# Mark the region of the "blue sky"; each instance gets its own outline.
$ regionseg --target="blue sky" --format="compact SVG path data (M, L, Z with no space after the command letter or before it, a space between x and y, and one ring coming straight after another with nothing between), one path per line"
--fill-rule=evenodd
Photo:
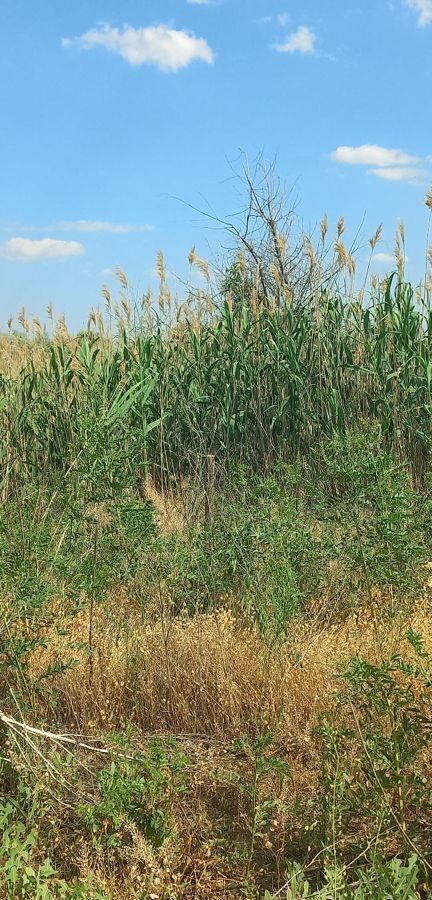
M111 279L109 271L119 263L138 291L152 283L156 250L163 249L170 270L187 272L186 258L192 243L202 255L217 254L220 235L206 229L191 209L174 198L225 214L239 207L230 167L242 148L252 159L261 150L268 159L276 158L278 172L288 185L295 184L304 227L314 227L326 210L332 223L343 213L352 234L361 226L365 243L381 221L385 231L377 252L391 256L396 222L401 217L406 226L410 275L422 278L428 217L423 197L432 181L432 131L430 113L432 70L432 0L285 0L81 0L2 0L0 40L0 106L2 113L2 139L0 143L0 327L24 305L28 314L42 317L49 302L75 327L85 320L89 308L99 302L101 285Z

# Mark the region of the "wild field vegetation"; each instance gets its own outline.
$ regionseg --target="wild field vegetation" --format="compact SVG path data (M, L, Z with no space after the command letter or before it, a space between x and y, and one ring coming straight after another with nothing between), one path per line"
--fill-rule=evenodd
M432 582L432 316L430 275L416 290L404 280L404 234L398 229L395 273L355 289L355 255L343 244L343 219L330 242L325 218L317 242L293 235L294 223L268 181L247 178L248 202L243 225L226 223L235 247L219 278L192 250L189 263L201 273L202 289L190 290L182 305L169 289L163 258L159 257L160 296L135 299L121 271L118 299L105 290L106 313L92 312L87 331L72 336L60 318L50 333L21 316L21 330L2 338L0 394L0 597L0 896L7 898L114 898L198 898L408 900L432 896L431 800ZM370 241L373 254L380 230Z

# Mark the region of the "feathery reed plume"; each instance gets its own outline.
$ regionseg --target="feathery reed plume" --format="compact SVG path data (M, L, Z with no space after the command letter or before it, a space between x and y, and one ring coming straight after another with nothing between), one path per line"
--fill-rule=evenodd
M428 191L425 202L427 207L432 211L432 186Z
M345 230L345 219L342 215L338 220L337 225L337 235L339 239L344 232Z
M346 263L347 267L350 277L354 280L356 272L356 261L353 255L348 253L347 257L347 261Z
M380 240L382 235L382 224L380 224L376 230L375 234L369 239L369 243L371 247L372 253Z
M398 274L400 280L403 280L405 264L405 232L402 220L398 225L396 233L394 250Z
M214 311L213 298L209 290L207 290L206 292L205 301L206 316L210 319Z
M328 218L327 213L325 213L321 221L320 226L322 243L323 245L325 244L326 238L328 231Z
M308 257L310 269L311 274L315 266L315 253L314 248L311 241L309 237L306 237L305 242L305 248L306 256Z
M91 309L88 317L87 326L87 331L91 331L94 326L96 329L96 314L94 309Z
M202 321L203 305L203 295L201 289L198 289L196 295L196 316L198 324L201 325Z
M130 324L131 318L131 307L129 302L126 297L122 297L120 302L123 310L125 314L126 321L129 325Z
M10 316L7 321L7 325L8 331L10 331L12 330L13 318L14 317Z
M18 316L18 321L25 333L28 334L30 330L30 326L24 307L22 307Z
M55 337L60 343L68 339L69 335L69 332L67 327L65 318L64 314L59 316L56 324Z
M430 246L427 251L427 257L429 265L432 267L432 246Z
M143 296L142 299L141 304L142 308L148 312L151 310L152 302L152 293L150 287Z
M165 282L165 263L164 258L163 251L159 250L156 256L156 267L158 276L161 282Z
M97 310L96 315L96 320L97 328L101 336L105 336L105 324L103 316L100 310Z
M165 264L163 252L159 250L156 256L156 266L157 272L160 282L159 297L158 299L159 309L162 314L165 310L165 305L166 293L165 289L166 275Z
M109 310L111 307L111 294L108 286L107 285L103 285L101 289L102 296L103 296L105 301L106 307Z
M282 282L280 270L276 263L272 263L270 266L270 272L277 286L280 287Z
M285 284L284 285L284 298L285 304L286 306L290 306L292 302L293 297L293 293L292 289L289 285Z
M195 246L193 246L190 251L188 255L188 261L191 266L194 265L196 258L196 251Z
M239 271L243 276L246 272L246 263L245 256L243 252L241 252L237 255L236 260L236 264Z
M286 252L287 248L287 242L286 238L283 234L277 233L275 241L276 249L279 254L283 256Z
M115 271L115 276L120 285L124 290L128 290L128 280L126 275L119 265L117 265Z
M41 340L43 337L43 331L42 326L38 317L33 317L32 325L34 338L37 340Z
M196 265L199 270L203 275L207 282L211 281L210 280L210 276L209 265L208 261L200 257L196 257Z
M347 263L348 258L347 253L345 246L341 240L337 239L334 242L334 246L335 252L337 256L338 262L339 267L343 268Z

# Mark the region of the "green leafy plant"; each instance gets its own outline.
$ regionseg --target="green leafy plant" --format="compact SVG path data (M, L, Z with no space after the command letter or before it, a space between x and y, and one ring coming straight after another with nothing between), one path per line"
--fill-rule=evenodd
M100 798L97 802L80 806L80 816L92 835L96 847L99 842L106 848L114 848L130 840L129 827L131 823L156 847L160 846L172 832L173 822L171 811L171 802L187 788L185 773L186 759L176 747L170 757L162 743L153 740L146 754L141 755L134 763L114 757L109 767L101 770L98 776L98 786Z

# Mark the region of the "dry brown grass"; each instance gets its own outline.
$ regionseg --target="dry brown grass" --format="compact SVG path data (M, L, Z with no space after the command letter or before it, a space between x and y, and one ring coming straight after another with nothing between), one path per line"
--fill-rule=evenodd
M88 653L73 649L77 644L86 642L89 628L89 613L84 611L70 620L58 621L52 634L48 634L46 649L35 651L31 661L31 677L35 680L55 662L75 659L74 666L48 682L57 699L56 709L67 722L81 731L94 727L120 728L125 721L133 721L143 732L168 731L173 733L209 735L220 740L229 740L243 733L252 735L264 728L272 729L288 744L307 741L323 709L328 708L338 681L337 673L357 654L374 663L398 650L409 657L412 651L405 635L409 626L422 636L428 649L432 649L432 617L426 597L410 617L382 615L378 603L374 611L364 610L341 623L329 626L299 620L293 623L289 637L280 648L272 649L256 628L247 626L229 611L180 619L163 615L154 624L140 625L138 614L131 613L127 596L119 595L113 604L96 610L93 626L93 674L91 678ZM47 690L45 714L49 714L51 691ZM60 627L66 636L57 636Z
M333 625L323 625L319 612L293 622L289 636L280 648L271 648L258 630L228 611L182 619L161 615L158 621L143 625L126 592L120 592L103 607L97 607L93 624L93 668L84 649L77 652L76 645L87 641L89 625L88 611L67 619L57 604L55 628L47 634L46 648L33 652L29 675L36 689L35 724L102 737L131 723L138 728L137 745L144 748L150 733L175 734L181 739L188 759L188 791L171 799L175 825L171 838L156 850L135 830L115 856L98 859L78 831L74 841L60 839L56 857L61 870L95 874L99 883L108 885L114 899L132 897L147 884L152 897L236 898L244 895L240 888L244 865L231 852L239 842L247 845L250 810L242 792L226 776L230 771L247 780L252 777L253 761L249 754L233 755L233 740L247 734L252 739L270 730L274 735L273 751L289 763L290 777L282 783L272 776L262 788L264 795L276 798L275 822L258 842L254 860L255 877L267 887L266 877L276 878L288 848L292 858L308 859L310 835L307 827L319 808L322 785L322 745L316 731L322 711L336 711L336 692L340 687L339 673L355 654L375 663L397 650L408 660L413 650L405 635L409 626L421 635L428 650L432 650L432 613L427 593L411 614L392 616L377 598L376 606ZM39 680L50 665L75 658L76 665L47 680ZM89 770L99 763L89 755L81 772L82 789L93 790ZM75 831L60 807L58 832L65 837ZM356 822L356 832L368 840L368 820ZM392 854L400 851L398 844L390 847Z

